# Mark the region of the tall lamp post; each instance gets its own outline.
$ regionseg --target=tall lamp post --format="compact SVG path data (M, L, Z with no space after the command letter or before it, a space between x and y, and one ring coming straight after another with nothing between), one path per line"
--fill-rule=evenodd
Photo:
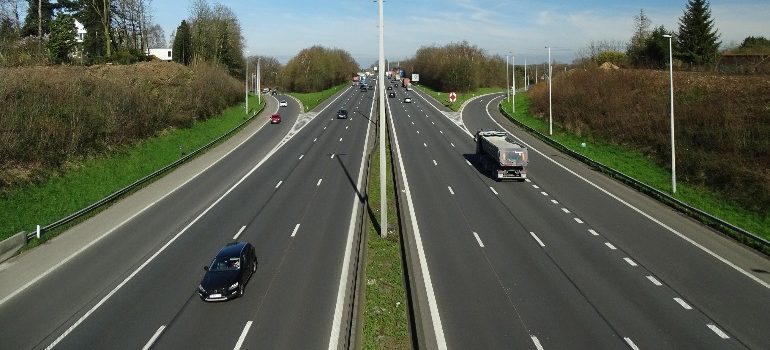
M246 62L245 83L245 104L246 114L248 114L249 110L248 96L249 90L249 85L248 80L249 82L248 76L249 78L248 59L248 54L251 52L247 50L246 53L247 53L246 58Z
M669 64L670 78L670 127L671 149L671 164L672 176L671 180L672 186L672 193L676 194L676 159L675 155L674 110L674 99L673 76L673 64L672 41L672 35L665 34L664 37L669 39L669 56L670 60Z
M506 55L506 98L509 99L510 99L510 92L509 69L509 55Z
M385 68L384 49L384 29L383 0L378 0L379 28L379 46L378 79L379 105L379 116L378 120L379 126L379 141L380 145L379 149L380 161L380 200L381 222L381 235L383 238L387 236L388 229L387 220L387 204L386 183L385 131L386 126L387 127L385 110L384 79Z
M553 130L552 109L552 77L551 54L551 46L545 46L548 50L548 75L549 97L549 135L553 135Z
M261 83L260 60L262 60L258 57L257 63L256 74L256 79L257 79L256 83L258 100L258 104L261 104Z
M512 81L511 94L511 103L512 113L515 114L515 92L516 88L515 79L515 57L512 53L511 58L512 56L512 64L511 77Z

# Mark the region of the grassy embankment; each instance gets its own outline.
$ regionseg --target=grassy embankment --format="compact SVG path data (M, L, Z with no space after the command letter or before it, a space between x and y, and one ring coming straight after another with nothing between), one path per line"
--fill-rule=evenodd
M89 158L77 166L36 184L27 185L10 191L0 198L0 240L20 231L33 229L36 224L46 225L74 212L94 202L165 166L208 143L244 122L245 115L243 102L227 109L221 114L203 121L194 121L189 128L167 129L161 135L140 141L134 145L106 154ZM257 106L257 112L265 105L258 106L256 96L250 96L250 106ZM58 229L46 234L45 239L49 239L63 230ZM31 246L39 244L37 240L30 242Z
M670 193L671 183L671 171L653 162L651 158L639 151L631 148L618 146L596 138L581 137L567 131L559 124L555 123L552 138L570 149L615 169L661 191ZM761 236L770 239L770 215L764 215L746 210L737 203L726 199L719 194L702 186L696 186L680 180L677 184L677 193L675 197L680 200L729 222ZM515 101L516 107L515 119L543 134L548 134L548 121L534 117L530 111L530 101L527 93L518 93ZM511 113L510 104L503 106L507 113ZM586 148L580 145L585 142Z
M290 93L288 94L296 98L301 101L304 107L304 113L314 109L317 106L341 90L350 85L347 83L339 85L335 86L329 89L318 92L306 93Z
M384 239L380 237L380 225L379 154L375 151L372 157L372 165L368 185L368 206L367 241L365 275L365 301L363 314L363 335L362 344L364 349L407 349L411 348L401 252L401 233L399 228L390 158L386 156L387 166L388 234ZM386 146L390 148L389 142Z
M458 111L464 102L476 96L492 93L505 92L505 88L486 87L488 88L480 88L468 93L457 93L457 100L453 103L449 103L449 93L435 91L426 86L420 85L416 87L428 94L441 103L454 111Z

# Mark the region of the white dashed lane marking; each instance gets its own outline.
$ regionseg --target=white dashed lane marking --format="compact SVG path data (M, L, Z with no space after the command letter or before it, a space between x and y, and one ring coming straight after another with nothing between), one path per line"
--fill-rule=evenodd
M304 156L304 154L300 155L298 159L301 160Z
M282 180L278 182L275 187L276 189L280 187L283 181Z
M496 195L499 195L497 191L492 187L489 187L492 192Z
M475 232L473 232L473 234L478 243L481 248L484 248L484 245L478 234Z
M623 258L628 264L634 267L638 266L638 264L634 261L631 259L627 257L625 258Z
M721 338L724 339L729 339L730 337L719 328L716 326L712 324L707 324L708 328L709 328Z
M630 338L626 337L624 337L625 342L629 345L630 348L634 350L639 350L639 348Z
M591 229L589 229L588 232L595 236L599 236L599 235L595 230Z
M454 192L451 186L448 186L448 191L449 189L450 194L454 195Z
M584 223L581 219L577 218L574 218L574 219L577 223L582 224Z
M686 310L692 310L692 307L682 299L678 297L675 297L674 300L675 301Z
M319 185L321 184L323 179L321 178L320 177L317 183L317 186L321 186Z
M652 283L657 286L662 286L662 283L653 276L648 275L648 276L645 277Z
M531 235L537 242L541 247L545 247L545 245L540 239L534 232L530 232Z
M612 250L616 250L617 249L613 244L609 242L605 242L605 244L608 248Z
M437 160L433 160L434 166L437 166L438 165L436 161Z
M570 211L566 208L561 208L561 210L565 213L570 213Z

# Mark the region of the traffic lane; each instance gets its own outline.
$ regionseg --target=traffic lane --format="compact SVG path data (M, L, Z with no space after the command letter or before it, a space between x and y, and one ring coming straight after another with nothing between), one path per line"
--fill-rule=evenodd
M542 187L554 191L558 189L561 201L586 220L590 222L616 245L622 248L678 293L731 334L748 345L766 347L770 341L755 325L765 323L770 315L770 300L767 288L739 273L732 267L716 259L649 218L620 203L574 176L558 177L566 172L535 152L530 151L530 172L539 174L537 178ZM680 232L693 236L716 233L678 214L672 214L672 210L615 183L598 174L592 174L584 175L605 188L611 188L616 195L633 202L647 212L655 215L655 219ZM522 132L519 137L541 150L552 150ZM583 174L584 166L570 166ZM764 258L756 261L761 266L766 266ZM742 298L733 297L738 289ZM755 255L747 251L748 256Z
M347 194L333 181L341 179L335 170L341 158L348 159L347 154L354 154L355 150L349 151L339 150L337 137L349 131L340 124L334 127L342 134L332 134L317 143L316 150L307 153L304 163L285 179L283 185L287 190L269 202L269 209L248 227L266 227L278 218L289 217L296 221L285 222L282 229L266 230L270 236L291 237L288 244L262 244L257 240L257 250L269 249L259 256L260 269L257 287L250 287L243 300L259 296L259 300L240 310L232 312L227 308L223 308L221 313L205 312L206 308L195 306L178 317L160 343L164 347L174 348L207 345L220 346L235 338L229 331L219 338L201 333L201 338L189 334L189 329L205 328L210 324L222 325L227 329L241 329L250 319L252 323L246 344L258 344L263 346L277 342L299 342L303 348L315 348L317 344L328 342L328 327L320 327L332 313L327 312L333 305L324 304L316 306L312 312L292 309L291 305L298 304L297 300L307 300L316 303L320 300L334 301L336 289L328 283L328 277L339 265L340 254L334 254L345 244L338 242L339 237L323 237L323 242L315 242L306 248L298 243L309 240L303 232L310 231L311 239L317 239L312 230L320 228L324 232L337 232L337 228L325 229L330 224L314 222L315 215L337 224L348 220L336 220L347 211L345 207L352 197L331 199L331 203L337 203L336 207L315 204L317 200L325 201L329 194L319 193L326 189L336 196ZM328 289L332 294L324 298L317 294L292 297L292 295ZM350 141L343 143L354 148L364 140L353 140L357 134L350 128ZM318 263L317 268L307 268L308 257L324 254L310 260ZM293 335L306 328L304 337L298 338ZM309 178L308 174L321 176L318 181ZM242 237L249 237L254 230L247 230ZM296 323L303 320L310 323L295 327ZM297 219L293 213L304 213L302 218ZM338 154L334 158L328 157L330 148L332 154ZM265 319L271 320L267 326L261 322ZM288 338L280 337L276 334L285 334ZM266 334L262 334L263 329L270 329ZM315 336L310 336L310 330L315 331ZM302 266L293 267L295 261ZM282 252L279 256L273 250ZM286 334L285 329L293 330ZM310 197L307 193L316 193ZM317 210L318 206L326 209ZM307 288L298 284L309 285ZM303 275L311 275L305 279ZM355 157L360 157L361 151Z
M0 307L0 322L3 326L0 335L3 344L16 345L20 348L28 348L52 335L81 313L83 308L88 308L101 293L115 285L116 276L141 264L142 260L163 244L210 201L245 172L243 164L254 162L267 153L281 133L263 127L238 148L199 176L121 226L109 235ZM153 230L145 229L149 225Z
M97 347L122 348L136 348L142 345L160 325L168 325L183 314L184 309L196 298L195 290L203 274L202 266L207 265L216 253L237 231L239 225L250 221L272 203L273 195L282 194L274 186L281 174L285 176L293 172L297 162L291 144L284 147L242 183L237 190L233 191L196 222L150 265L117 292L58 345L63 348L78 348L85 344L91 344ZM220 332L215 335L204 333L206 340L216 343L221 340L220 336L228 337L227 332ZM227 318L214 323L229 330L233 325L226 326L235 319ZM283 210L294 210L289 203L285 203ZM257 248L260 255L265 254L261 243ZM270 222L281 225L281 221L274 219ZM210 315L208 321L215 319L215 315ZM267 226L270 231L278 228ZM302 189L298 185L289 188ZM186 337L195 338L188 333ZM287 198L295 198L293 194Z
M446 186L425 197L449 196L438 202L456 205L468 228L458 231L459 226L454 226L454 233L465 238L464 245L457 249L476 248L483 252L484 259L479 263L487 266L498 279L492 284L477 284L486 288L501 288L508 296L507 302L491 306L511 308L525 328L543 344L554 348L616 347L622 345L622 341L595 310L591 304L541 249L531 237L528 226L522 224L514 213L509 212L492 190L491 184L484 182L486 178L464 160L462 153L469 154L473 148L468 137L456 148L450 149L441 135L437 135L432 124L428 125L426 120L419 120L416 127L422 131L425 152L411 153L416 157L422 154L429 155L416 162L435 166L431 180ZM434 281L441 281L443 267L437 271L434 267ZM463 303L461 294L452 301L445 304L454 306ZM445 251L441 249L429 255L429 262ZM480 320L475 323L487 327L491 320ZM447 266L444 262L437 260L430 265L437 266ZM569 327L553 327L554 323L572 325ZM426 243L426 251L430 252L435 245ZM502 340L492 333L489 339ZM427 185L418 181L420 189Z
M434 165L417 154L425 152L419 136L413 128L402 122L407 118L396 113L393 117L401 148L412 150L403 154L404 167L413 192L414 209L423 239L427 261L430 268L436 298L447 343L450 347L465 348L521 348L531 346L531 341L526 330L517 319L515 313L508 305L506 295L493 273L488 267L482 254L471 245L473 239L456 231L469 231L461 213L452 205L436 205L436 203L449 203L443 192L449 194L446 185L436 180L437 174L432 170ZM480 286L496 286L493 288L484 288Z

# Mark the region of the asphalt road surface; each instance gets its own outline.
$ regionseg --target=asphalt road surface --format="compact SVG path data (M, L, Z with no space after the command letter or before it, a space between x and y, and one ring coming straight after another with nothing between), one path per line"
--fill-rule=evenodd
M508 123L504 126L531 146L528 182L496 182L479 170L473 138L458 123L473 131L484 128L500 129L499 96L482 98L468 104L461 119L457 113L442 113L435 101L417 92L408 92L414 103L403 103L406 92L398 88L397 97L388 99L397 143L408 187L407 221L414 220L409 234L418 234L415 255L425 256L421 275L430 277L417 286L430 296L419 304L424 329L431 335L427 348L474 349L697 349L770 348L770 293L766 275L770 268L767 259L730 242L720 242L727 255L735 254L747 267L736 266L689 236L719 236L714 232L592 171L538 142Z
M289 106L279 108L284 122L274 125L267 124L237 148L203 172L124 223L115 222L114 231L45 276L0 304L0 349L54 348L59 349L220 349L240 348L299 349L335 348L345 330L346 300L352 243L360 215L360 188L365 142L373 140L372 99L375 93L348 88L334 98L321 113L301 114L299 104L283 95ZM243 297L227 302L206 303L200 299L195 291L207 265L222 246L234 240L247 240L256 246L259 268L248 283ZM336 119L336 111L342 106L350 111L350 119ZM306 126L297 132L294 124Z

